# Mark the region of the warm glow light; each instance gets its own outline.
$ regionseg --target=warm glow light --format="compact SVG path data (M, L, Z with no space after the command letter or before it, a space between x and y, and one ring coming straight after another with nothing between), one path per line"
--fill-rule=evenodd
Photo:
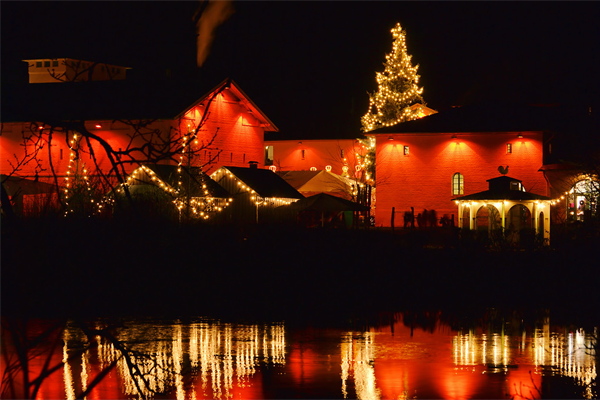
M368 132L378 128L395 125L401 122L413 120L419 118L423 113L422 107L411 107L423 101L422 96L423 88L418 87L419 77L417 73L418 65L413 67L411 61L411 56L407 54L406 41L406 33L399 23L391 31L394 39L392 52L386 55L386 59L384 72L376 72L376 79L378 86L378 91L370 95L368 112L361 119L363 131Z

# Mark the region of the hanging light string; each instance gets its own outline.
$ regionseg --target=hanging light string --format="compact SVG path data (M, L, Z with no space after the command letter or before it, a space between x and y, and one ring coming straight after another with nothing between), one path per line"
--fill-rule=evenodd
M63 192L65 208L64 216L75 212L72 202L77 190L81 189L82 183L85 189L85 194L90 197L90 202L94 205L94 200L91 196L92 190L87 168L84 162L79 169L80 152L80 145L81 137L75 133L74 133L68 144L70 150L69 155L69 160L66 173Z
M298 199L275 197L262 197L253 189L238 178L230 171L227 168L223 167L212 173L211 176L212 179L218 182L225 178L230 180L237 189L242 193L246 193L250 194L249 198L252 203L257 206L273 206L288 205L298 200Z

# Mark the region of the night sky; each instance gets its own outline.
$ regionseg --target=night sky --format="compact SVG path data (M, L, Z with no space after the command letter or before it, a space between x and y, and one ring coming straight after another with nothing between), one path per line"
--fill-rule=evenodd
M131 2L75 1L59 2L1 1L2 80L26 79L26 67L20 60L30 58L77 58L131 67L130 78L150 80L167 76L204 82L210 88L228 77L233 78L279 128L281 138L312 138L355 137L359 134L360 118L366 111L369 91L375 91L375 71L382 71L384 58L392 46L391 28L399 21L406 30L408 51L419 70L426 103L436 110L470 102L495 99L550 103L561 102L598 104L600 89L600 2L466 2L392 1L378 2L356 1L234 1L232 13L216 28L207 58L201 67L197 66L195 15L201 3L197 1L137 1Z

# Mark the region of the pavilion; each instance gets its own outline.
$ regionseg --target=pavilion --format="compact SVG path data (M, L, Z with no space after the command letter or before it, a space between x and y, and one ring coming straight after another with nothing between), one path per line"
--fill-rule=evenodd
M458 227L471 229L471 230L487 228L490 232L497 229L504 231L518 231L525 228L534 228L536 234L542 236L545 241L550 241L550 207L554 201L548 197L526 192L520 180L504 176L505 175L487 180L489 186L488 190L460 197L453 199L458 206Z

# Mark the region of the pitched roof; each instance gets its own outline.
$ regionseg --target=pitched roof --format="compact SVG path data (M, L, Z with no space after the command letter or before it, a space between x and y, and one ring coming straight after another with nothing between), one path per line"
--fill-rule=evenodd
M13 196L16 194L27 195L31 195L57 192L56 186L52 184L24 178L13 176L9 176L2 174L0 177L0 182L4 187L9 195Z
M502 176L494 178L488 179L489 188L488 190L472 194L455 198L454 200L464 201L477 200L501 200L524 201L546 200L550 200L549 197L527 192L523 190L512 189L513 187L522 188L521 181L520 180L506 176ZM511 185L515 183L518 185Z
M305 197L272 170L255 168L231 167L223 167L230 171L235 176L256 192L259 196L264 197L293 198L298 200Z
M306 183L315 177L320 171L301 170L299 171L280 171L276 173L283 178L287 182L296 189L298 189Z
M400 123L394 126L381 128L367 133L369 134L416 133L449 133L472 132L500 132L560 130L573 117L571 109L557 105L551 106L491 102L467 105L444 110L420 119Z
M153 171L159 179L174 188L178 188L178 181L181 180L184 190L189 188L189 195L193 197L204 197L208 196L222 198L226 198L230 196L228 192L197 167L181 167L181 174L178 171L179 166L158 164L145 164L144 166ZM147 184L151 184L153 181L142 178L138 178L135 183ZM209 194L205 194L205 189ZM206 188L202 187L206 184Z
M301 211L337 212L344 211L366 211L370 208L361 204L325 193L320 193L315 195L307 197L285 207L289 207Z

